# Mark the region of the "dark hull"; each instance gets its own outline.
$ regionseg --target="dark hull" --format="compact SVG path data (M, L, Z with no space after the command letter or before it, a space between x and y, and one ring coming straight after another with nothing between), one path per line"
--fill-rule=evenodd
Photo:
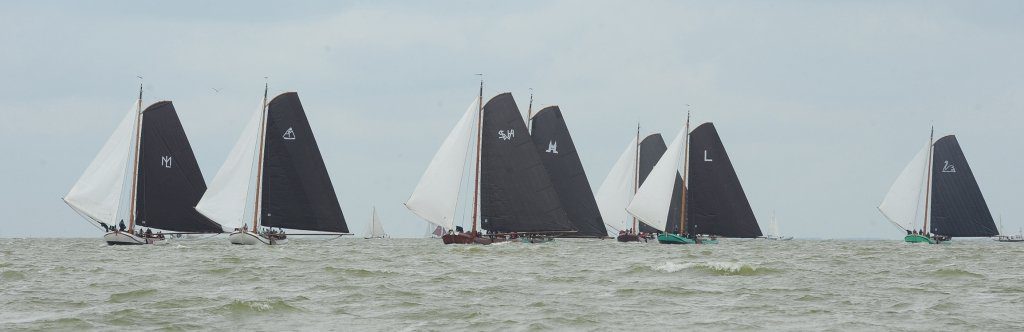
M640 236L636 234L621 234L617 236L616 240L619 242L640 242Z
M444 244L477 244L486 245L499 242L504 242L508 241L504 238L478 237L474 237L468 234L464 233L457 234L446 234L441 237Z

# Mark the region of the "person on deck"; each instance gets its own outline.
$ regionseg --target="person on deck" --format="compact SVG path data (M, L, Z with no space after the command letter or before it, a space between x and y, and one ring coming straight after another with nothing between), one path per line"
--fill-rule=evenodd
M152 230L147 228L145 232L145 235L147 238L152 237L153 233L152 234Z
M124 232L126 228L126 226L123 219L122 219L119 224L120 231Z

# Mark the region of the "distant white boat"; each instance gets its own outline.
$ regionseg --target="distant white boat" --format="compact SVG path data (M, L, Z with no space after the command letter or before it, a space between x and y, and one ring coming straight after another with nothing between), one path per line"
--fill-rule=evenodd
M773 210L769 223L769 233L764 236L765 239L770 240L780 240L784 241L788 240L792 240L794 238L791 236L782 236L780 233L777 220Z
M368 229L368 234L363 238L368 239L383 239L389 237L384 231L378 214L374 206L372 210L370 223Z
M1000 242L1024 242L1024 228L1022 228L1018 234L1010 235L1002 234L1002 231L1000 231L1000 234L994 237L993 236L993 240ZM999 227L1001 230L1005 229L1002 224L1002 219L1000 215Z

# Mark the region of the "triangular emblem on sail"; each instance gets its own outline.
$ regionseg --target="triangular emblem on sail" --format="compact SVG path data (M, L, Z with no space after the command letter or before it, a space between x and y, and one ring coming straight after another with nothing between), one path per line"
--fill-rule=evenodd
M293 128L289 127L284 133L282 137L286 140L295 140L296 138Z

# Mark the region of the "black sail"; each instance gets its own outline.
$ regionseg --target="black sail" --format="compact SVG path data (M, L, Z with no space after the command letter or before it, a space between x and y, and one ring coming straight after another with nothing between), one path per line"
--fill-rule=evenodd
M304 110L296 93L289 92L277 96L269 102L268 108L262 181L262 215L261 222L262 226L331 232L348 233L348 228L326 167Z
M531 137L534 145L568 216L578 232L570 235L576 237L607 237L607 232L591 187L562 114L557 106L550 106L541 110L533 117Z
M747 238L760 237L762 233L738 178L722 142L713 124L705 122L690 133L687 220L688 231L693 234L709 234L727 237Z
M661 134L651 134L644 138L640 143L639 162L639 183L642 185L648 176L667 149L666 144ZM670 203L669 211L666 220L665 231L672 233L678 233L681 206L682 205L681 196L682 180L681 176L677 174L672 195L673 199ZM640 221L639 224L639 231L647 233L661 233L658 230Z
M136 224L141 226L179 232L222 232L221 226L197 212L194 208L207 189L205 182L187 137L177 115L174 107L170 101L161 101L147 107L143 112L143 116L139 146L139 163L136 187Z
M996 236L998 232L985 200L962 150L955 136L949 135L937 140L934 144L932 168L931 211L931 233L956 237L981 237Z
M574 229L561 203L554 187L534 147L527 128L511 94L503 93L489 100L484 107L481 141L480 179L481 227L492 232L525 232L568 231Z

